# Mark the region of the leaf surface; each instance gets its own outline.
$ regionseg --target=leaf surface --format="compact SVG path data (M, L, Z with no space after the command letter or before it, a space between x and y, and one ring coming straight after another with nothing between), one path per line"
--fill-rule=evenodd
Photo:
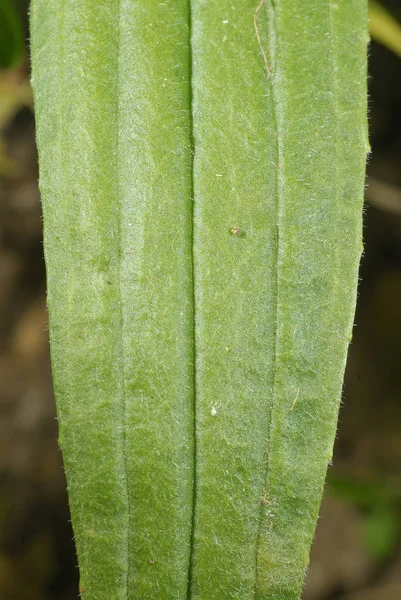
M159 1L155 0L60 0L51 6L44 0L33 0L31 17L33 72L44 218L52 360L60 430L81 574L81 594L89 600L179 599L206 600L295 600L299 597L334 437L347 347L351 336L361 244L361 215L366 150L366 3L289 0L233 3L226 0Z

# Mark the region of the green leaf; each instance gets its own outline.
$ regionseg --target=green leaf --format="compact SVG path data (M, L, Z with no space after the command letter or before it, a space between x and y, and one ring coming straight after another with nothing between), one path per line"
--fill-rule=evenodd
M238 5L226 0L104 0L65 0L56 6L45 0L33 0L31 15L33 75L44 221L52 362L63 452L81 574L81 594L89 600L180 599L204 600L297 599L300 594L334 435L347 348L351 335L361 243L361 215L366 150L366 3L355 0L341 4L318 0L245 1Z
M0 7L0 68L16 67L21 60L24 50L24 41L22 25L18 15L13 5L10 0L2 0Z

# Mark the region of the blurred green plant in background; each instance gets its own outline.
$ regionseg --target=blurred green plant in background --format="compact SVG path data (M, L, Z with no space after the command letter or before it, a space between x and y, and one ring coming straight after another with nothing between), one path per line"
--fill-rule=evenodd
M17 67L20 63L24 54L24 43L23 28L18 14L10 0L2 0L0 6L0 68L8 68Z
M368 553L375 559L380 561L388 559L401 539L401 524L399 516L401 500L401 490L390 484L379 479L368 481L356 481L336 475L330 475L327 482L327 492L332 496L351 504L358 509L361 516L360 520L362 540Z
M24 71L24 59L27 60L26 55L24 35L24 28L19 14L11 0L1 0L0 7L0 175L12 176L16 174L15 164L8 158L3 136L4 128L24 105L32 106L32 95L27 75Z
M393 16L378 2L374 0L370 0L369 5L369 16L370 20L369 27L372 38L381 43L396 54L401 57L401 26Z

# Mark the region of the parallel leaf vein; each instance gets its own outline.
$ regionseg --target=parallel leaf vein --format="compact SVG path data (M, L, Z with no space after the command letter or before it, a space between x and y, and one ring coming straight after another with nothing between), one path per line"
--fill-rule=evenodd
M194 230L195 212L194 160L195 154L194 126L193 103L193 60L192 37L192 11L191 0L187 0L188 30L188 100L189 134L190 168L191 214L191 253L192 305L192 360L193 364L192 377L193 428L193 477L192 500L192 517L190 539L187 591L187 600L191 600L192 592L195 533L196 503L197 497L197 429L196 380L197 375L196 368L196 314L195 265L195 234Z
M272 308L274 323L272 349L272 378L270 412L269 420L267 428L267 442L264 481L261 497L268 495L267 484L270 467L271 434L273 426L276 397L276 377L278 346L278 317L280 266L280 220L282 207L281 180L282 176L281 161L282 154L280 125L278 116L277 83L275 70L276 46L276 30L274 1L270 1L267 10L267 27L269 44L270 62L272 66L267 72L268 79L271 90L271 94L273 109L273 124L276 135L276 154L277 164L275 186L275 211L276 225L275 266L273 286L274 290L274 298ZM260 546L263 533L264 517L264 506L262 501L260 505L259 523L255 549L255 581L254 596L255 600L259 597L258 567ZM260 2L259 11L262 4Z
M123 217L123 204L124 200L122 192L120 176L121 178L121 143L120 139L122 126L121 121L121 44L122 10L121 4L123 0L118 0L117 21L117 83L116 87L117 99L116 106L117 120L117 141L116 156L117 188L119 208L118 237L119 248L118 249L119 275L118 282L119 309L120 362L121 387L122 391L122 426L120 430L122 433L122 467L124 482L126 493L126 512L125 535L126 540L125 557L125 568L126 572L125 589L125 597L129 600L130 562L130 550L129 537L130 515L130 502L128 482L129 481L128 470L128 438L127 434L128 422L127 392L126 388L125 365L125 335L126 327L124 313L124 299L122 278L123 258L123 241L122 237Z

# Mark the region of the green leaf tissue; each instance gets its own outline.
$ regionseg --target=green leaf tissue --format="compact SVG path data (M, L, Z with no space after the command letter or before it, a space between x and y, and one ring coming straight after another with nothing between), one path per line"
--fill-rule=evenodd
M348 344L351 340L362 239L362 210L367 142L366 96L367 2L358 0L33 0L31 6L32 85L34 90L43 210L52 366L64 462L84 600L299 600L302 588L328 463L331 459Z

